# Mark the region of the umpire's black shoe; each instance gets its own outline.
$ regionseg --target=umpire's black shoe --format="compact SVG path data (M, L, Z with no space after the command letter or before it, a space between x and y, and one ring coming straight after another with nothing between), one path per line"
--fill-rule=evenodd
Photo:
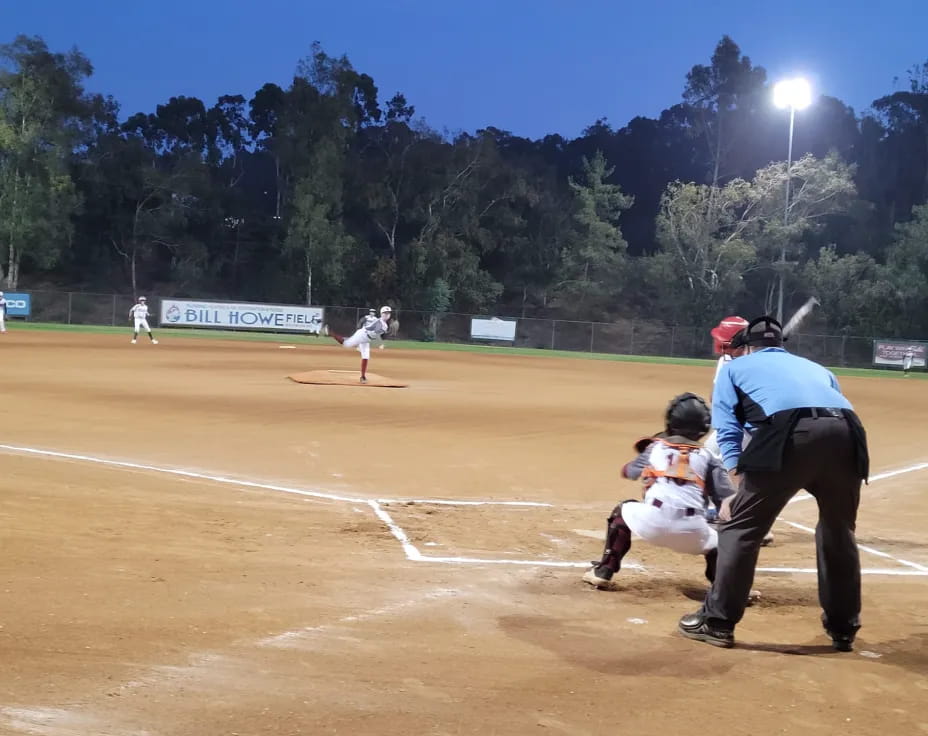
M682 617L679 622L678 629L685 637L711 644L718 647L727 648L733 647L735 643L733 629L711 623L702 610Z
M836 651L843 652L849 652L853 651L853 646L856 636L856 632L850 634L837 632L830 629L828 623L827 617L823 613L821 620L826 633L832 640L832 646Z

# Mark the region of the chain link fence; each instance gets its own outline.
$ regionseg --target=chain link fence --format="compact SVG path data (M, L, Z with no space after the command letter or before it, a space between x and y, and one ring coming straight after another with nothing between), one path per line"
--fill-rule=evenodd
M671 325L653 321L621 320L609 323L530 318L518 318L513 342L474 340L471 336L471 320L474 315L453 313L438 314L411 310L399 310L394 314L400 325L397 336L401 339L457 343L478 343L552 350L629 355L698 358L711 358L711 341L708 331L691 326ZM29 321L81 325L121 326L129 323L128 313L135 300L131 296L74 292L32 291ZM788 344L790 351L830 366L871 367L873 359L873 337L794 333ZM326 322L337 332L350 333L367 311L366 307L329 306L324 308ZM159 298L154 296L150 298L154 323L158 321Z

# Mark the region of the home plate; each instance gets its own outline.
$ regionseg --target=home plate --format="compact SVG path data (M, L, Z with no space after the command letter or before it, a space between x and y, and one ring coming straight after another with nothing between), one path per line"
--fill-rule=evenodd
M338 385L372 387L382 387L403 388L408 386L408 384L376 374L367 372L367 384L360 384L360 373L356 371L332 370L315 370L311 371L293 374L287 377L291 380L300 384Z

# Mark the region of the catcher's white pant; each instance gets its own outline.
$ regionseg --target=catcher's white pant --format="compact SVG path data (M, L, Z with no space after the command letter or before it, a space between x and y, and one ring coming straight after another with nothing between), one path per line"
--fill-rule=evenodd
M686 509L673 505L673 500L652 496L649 491L642 502L628 502L622 505L622 518L633 533L649 543L670 549L683 554L700 555L718 547L718 532L708 524L702 509L698 509L691 515L687 515ZM651 502L657 498L662 504L659 508Z
M361 328L352 335L344 340L342 346L349 349L356 348L360 352L362 359L369 359L370 355L370 339L365 329Z
M134 330L137 334L141 328L148 332L151 332L147 319L134 319Z

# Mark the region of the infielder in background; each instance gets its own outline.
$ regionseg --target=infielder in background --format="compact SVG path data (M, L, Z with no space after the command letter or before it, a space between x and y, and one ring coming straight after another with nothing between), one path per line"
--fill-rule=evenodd
M0 291L0 333L6 333L5 321L8 307L7 302L2 291Z
M735 492L719 460L701 446L699 441L710 428L710 412L704 400L690 392L674 397L666 410L665 431L654 437L641 440L634 447L640 454L622 468L622 476L631 480L643 479L645 491L642 502L627 501L616 506L609 518L603 558L582 576L582 580L598 588L610 588L613 575L620 570L622 560L629 550L633 533L653 544L687 554L705 556L705 576L710 582L715 579L718 539L718 532L708 524L705 513L708 498L718 503Z
M366 328L378 320L377 312L374 308L370 308L367 315L362 316L358 321L356 328Z
M143 296L138 298L138 303L133 306L129 311L129 317L134 321L134 334L131 343L136 344L140 328L144 328L147 332L152 344L158 344L158 342L154 337L147 320L148 314L147 298Z
M361 370L360 383L367 383L366 373L370 355L370 345L372 341L377 341L381 349L383 345L383 335L390 329L388 324L392 314L392 309L388 306L383 306L380 311L380 315L368 324L365 317L366 324L358 329L349 338L330 331L327 325L323 325L323 334L330 336L344 347L350 349L355 348L361 353Z

